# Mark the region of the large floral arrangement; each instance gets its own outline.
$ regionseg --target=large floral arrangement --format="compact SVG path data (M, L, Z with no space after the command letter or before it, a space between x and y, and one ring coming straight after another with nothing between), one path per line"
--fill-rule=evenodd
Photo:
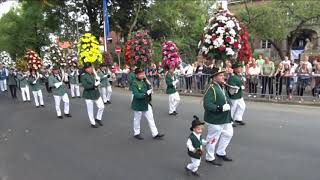
M2 51L0 54L0 63L4 65L6 67L10 68L14 68L15 64L15 63L12 59L9 53L5 51Z
M34 70L38 70L42 67L43 63L41 59L38 55L38 54L31 50L32 49L27 49L25 55L25 60L26 60L28 64L28 68Z
M169 68L173 68L173 69L177 67L181 62L181 60L180 56L178 52L178 48L177 48L175 43L171 41L167 41L162 43L162 63L164 67Z
M132 39L132 43L130 45L130 50L131 52L130 57L130 61L131 63L136 65L136 66L141 68L146 66L150 64L151 63L152 51L152 41L150 37L146 31L137 31L134 35Z
M133 61L131 61L131 57L133 56L133 51L132 53L131 46L133 45L134 41L132 39L128 40L125 44L124 49L124 58L125 64L132 65L133 63Z
M78 57L76 52L72 52L68 54L67 57L67 62L68 66L72 67L70 66L72 66L76 67L78 62Z
M242 24L240 25L241 29L240 33L241 41L241 47L238 53L238 55L237 59L241 61L247 62L251 56L251 53L249 43L248 41L249 39L248 33L246 27Z
M52 64L50 53L47 52L47 54L46 52L43 58L43 63L44 67L53 67L53 62Z
M17 70L22 71L26 71L28 69L28 65L27 61L22 58L18 58L17 60L16 58L16 66Z
M63 56L63 49L61 48L56 44L51 44L49 50L50 54L50 58L53 64L53 65L61 67L65 67L67 64L66 60Z
M80 38L77 45L78 51L79 61L78 59L78 63L81 67L83 64L84 63L89 62L95 64L101 64L103 63L102 54L99 47L99 44L95 36L94 36L90 33L84 33Z
M228 10L219 10L214 13L213 17L209 18L208 25L204 29L204 35L200 45L200 50L203 56L211 59L213 58L223 60L227 58L234 58L237 54L241 47L241 37L239 33L241 29L239 22Z

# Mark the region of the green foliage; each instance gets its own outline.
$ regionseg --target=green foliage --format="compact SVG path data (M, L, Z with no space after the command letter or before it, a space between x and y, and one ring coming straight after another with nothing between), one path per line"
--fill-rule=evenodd
M207 18L207 7L199 0L190 0L182 2L180 1L158 0L153 4L151 6L149 12L146 16L147 24L150 31L150 36L157 41L154 44L154 61L161 61L161 49L160 45L162 41L169 40L174 41L179 49L183 61L193 61L197 55L197 46L201 36L205 22Z
M48 44L49 40L49 33L58 30L58 24L54 15L53 16L48 12L49 8L39 2L33 1L23 1L17 9L9 11L9 12L1 17L0 22L0 49L8 51L14 59L18 56L22 56L26 48L34 49L39 54L41 47Z

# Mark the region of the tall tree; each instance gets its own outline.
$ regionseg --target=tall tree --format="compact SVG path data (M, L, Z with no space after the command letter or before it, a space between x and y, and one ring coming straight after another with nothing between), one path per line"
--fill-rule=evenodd
M160 43L165 40L170 40L174 41L179 49L181 54L184 61L193 61L197 53L197 46L203 32L203 28L207 19L208 5L203 3L205 1L195 0L191 0L181 3L181 1L158 0L153 4L151 5L150 10L145 19L147 19L148 27L150 30L151 37L157 41L159 41L154 43ZM160 52L160 46L156 46L155 52ZM161 60L160 54L155 57L157 61Z
M260 39L269 40L273 46L277 51L281 59L284 59L284 55L290 55L290 51L294 42L301 32L305 25L307 25L315 21L318 21L320 17L320 12L317 10L320 8L320 4L316 1L282 0L280 1L267 1L264 3L255 5L244 1L244 7L236 13L240 20L246 24L251 35L259 37ZM288 45L285 53L281 50L281 44L283 39L288 39Z
M14 57L23 55L25 48L32 48L39 53L42 46L48 44L49 40L49 34L55 31L59 28L58 23L56 16L51 14L50 11L51 8L47 5L40 3L36 1L21 1L21 6L14 10L8 11L10 12L1 17L0 22L0 49L6 50Z

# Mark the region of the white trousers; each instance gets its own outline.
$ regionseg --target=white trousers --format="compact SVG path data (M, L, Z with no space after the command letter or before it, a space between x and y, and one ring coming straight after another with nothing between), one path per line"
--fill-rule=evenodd
M0 80L0 89L2 92L7 90L7 82L5 78L4 80Z
M176 92L174 93L169 95L169 113L173 113L175 110L176 112L176 110L178 106L180 101L180 97L178 92Z
M76 97L74 96L80 97L80 89L78 84L70 84L71 93L71 97Z
M66 92L63 96L54 96L55 103L56 113L57 111L57 116L61 116L62 115L61 112L60 105L61 99L64 103L64 114L69 114L69 98Z
M44 105L42 91L40 90L36 91L32 91L35 103L36 106L39 106L39 102L40 100L40 105Z
M21 89L22 97L23 101L30 101L30 93L28 85L24 86L26 87L21 87Z
M241 121L243 120L243 116L246 106L246 105L243 98L235 100L230 100L231 102L231 116L233 120Z
M156 137L154 136L158 135L158 131L154 121L153 112L152 108L149 104L148 106L148 110L146 111L134 111L133 127L134 131L134 135L136 135L140 134L140 124L142 115L144 115L148 122L149 127L151 131L153 137Z
M110 86L106 86L108 87L101 87L101 92L104 104L105 102L106 104L106 102L111 100L112 91L112 87Z
M85 99L86 104L87 108L87 111L89 118L91 124L94 125L96 124L94 116L93 105L93 103L95 103L98 109L97 112L96 119L98 120L102 120L102 116L104 111L104 104L101 97L100 96L98 100L95 100Z
M227 124L216 125L212 124L206 124L208 125L208 129L207 140L209 143L207 144L206 151L206 160L211 161L215 159L215 152L219 155L223 156L226 155L226 149L230 142L232 138L233 134L233 128L231 123L227 123ZM218 144L217 151L215 151L215 149L217 142Z
M193 172L196 172L198 169L200 165L201 159L191 158L191 164L190 162L187 166L187 168Z

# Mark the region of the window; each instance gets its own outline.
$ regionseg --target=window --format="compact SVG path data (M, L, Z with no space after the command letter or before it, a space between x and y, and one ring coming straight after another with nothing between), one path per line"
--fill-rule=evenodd
M261 46L263 49L270 48L271 48L271 42L267 40L262 40L261 42Z

